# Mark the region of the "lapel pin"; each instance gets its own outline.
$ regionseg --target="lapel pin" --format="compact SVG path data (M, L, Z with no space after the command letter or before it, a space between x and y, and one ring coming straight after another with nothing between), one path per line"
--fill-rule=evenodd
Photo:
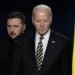
M55 41L50 41L53 43L55 43Z

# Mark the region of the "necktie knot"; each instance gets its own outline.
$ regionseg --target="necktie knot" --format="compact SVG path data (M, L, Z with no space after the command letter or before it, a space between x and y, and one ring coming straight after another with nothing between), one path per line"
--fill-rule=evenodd
M45 37L40 37L41 42L44 38Z

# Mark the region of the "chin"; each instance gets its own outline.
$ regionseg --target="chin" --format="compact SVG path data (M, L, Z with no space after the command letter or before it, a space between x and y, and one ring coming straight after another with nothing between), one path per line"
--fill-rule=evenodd
M15 39L17 37L12 37L10 38Z
M44 35L48 32L45 31L42 31L38 32L38 33L43 36Z
M44 33L38 33L43 36L44 35L46 34Z

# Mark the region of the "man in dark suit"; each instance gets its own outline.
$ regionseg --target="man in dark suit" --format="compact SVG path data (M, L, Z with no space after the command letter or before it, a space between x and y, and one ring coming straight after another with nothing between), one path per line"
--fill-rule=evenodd
M1 39L0 40L0 69L1 67L0 71L1 75L8 75L8 73L10 69L12 63L12 59L14 52L15 45L16 45L18 41L19 41L23 38L24 34L24 32L26 25L25 15L21 12L17 11L13 11L15 12L11 12L8 16L7 21L7 29L8 35L5 37Z
M52 13L51 8L46 5L40 4L42 5L38 5L33 8L32 17L32 22L36 30L33 34L33 31L32 34L28 36L20 42L16 48L16 52L15 52L13 64L11 70L11 75L69 75L68 72L68 68L67 53L69 45L68 38L50 29L50 26L52 22Z

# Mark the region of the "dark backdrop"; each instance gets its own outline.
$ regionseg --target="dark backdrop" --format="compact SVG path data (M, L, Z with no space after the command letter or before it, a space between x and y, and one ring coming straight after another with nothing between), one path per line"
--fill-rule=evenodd
M58 32L63 34L69 38L71 43L72 43L73 35L73 28L74 24L75 10L75 0L0 0L0 37L3 37L7 35L6 28L6 22L8 14L13 11L17 11L16 10L24 12L26 16L27 22L27 30L32 30L33 28L31 20L32 9L35 5L40 4L46 4L52 8L53 14L53 18L52 29L53 29Z
M53 19L52 28L56 31L61 33L65 35L71 39L72 39L73 29L74 22L74 18L75 14L74 15L75 11L75 1L73 0L0 0L0 37L2 37L6 35L7 34L6 29L6 22L7 16L10 12L18 10L24 12L26 14L27 22L27 29L32 30L30 29L34 29L33 28L31 20L31 15L32 9L35 5L40 4L46 4L50 6L51 6L53 13Z
M73 33L74 20L75 14L75 0L0 0L0 37L5 37L3 36L7 35L6 28L6 21L7 17L10 12L18 10L24 12L26 14L27 22L27 28L28 30L32 30L33 28L31 20L31 17L32 9L35 5L40 4L48 4L46 5L51 6L53 13L53 18L52 29L53 29L58 32L63 34L69 38L70 39L71 49L69 50L69 54L70 58L69 56L70 59L72 55L71 56L72 52L72 47Z

